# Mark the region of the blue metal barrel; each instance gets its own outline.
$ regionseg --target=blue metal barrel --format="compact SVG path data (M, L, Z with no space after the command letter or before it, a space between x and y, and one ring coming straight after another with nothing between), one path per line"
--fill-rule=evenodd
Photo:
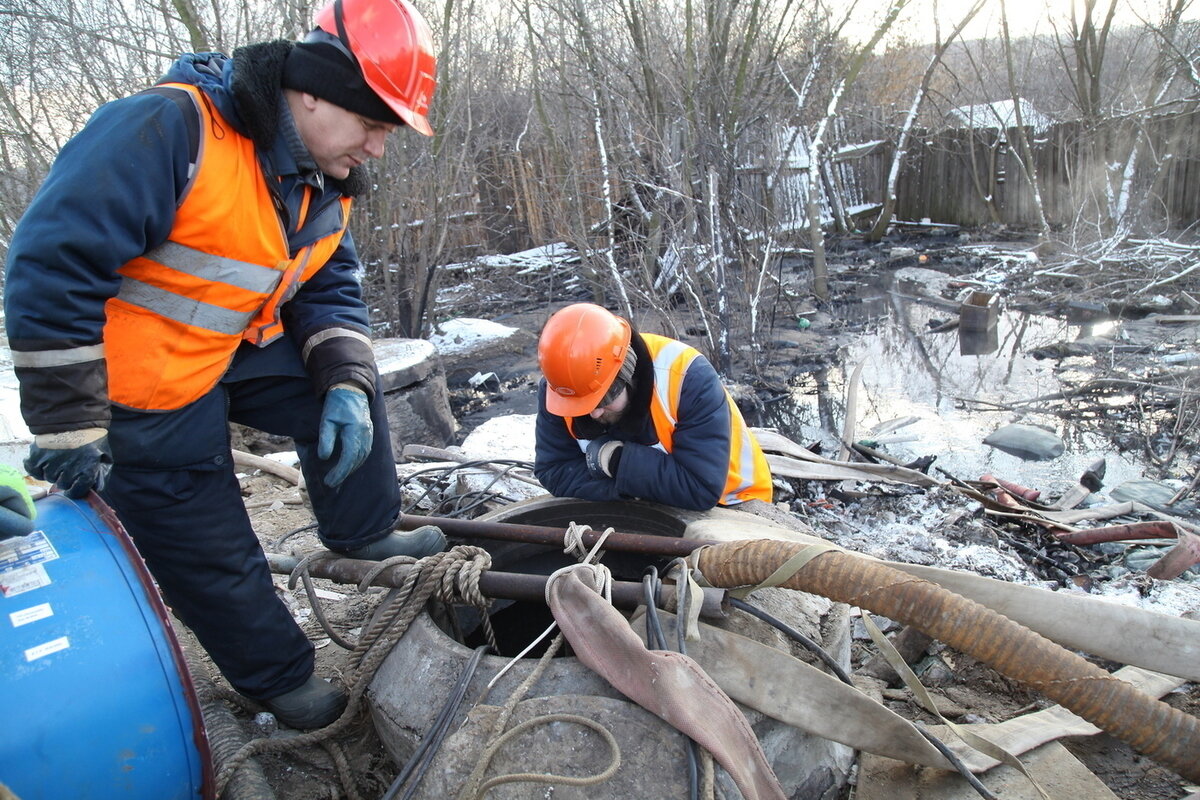
M55 493L37 501L36 531L29 536L0 541L0 748L0 782L22 800L101 798L183 800L212 797L211 762L198 702L165 609L142 560L113 514L94 494L85 503Z

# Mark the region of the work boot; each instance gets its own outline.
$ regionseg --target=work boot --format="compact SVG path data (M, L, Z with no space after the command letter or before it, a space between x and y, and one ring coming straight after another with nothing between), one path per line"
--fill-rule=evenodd
M345 555L351 558L367 560L382 560L395 556L408 556L420 558L443 551L447 548L447 539L438 527L431 525L424 525L412 531L393 531L381 540L352 550L342 551Z
M301 686L277 697L261 702L283 724L299 730L309 730L325 727L339 718L347 705L348 697L343 689L320 678L314 672Z

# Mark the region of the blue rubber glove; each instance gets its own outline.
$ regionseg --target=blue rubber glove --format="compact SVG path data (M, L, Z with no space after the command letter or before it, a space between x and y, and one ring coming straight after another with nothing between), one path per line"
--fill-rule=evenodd
M99 491L103 489L112 465L112 455L107 439L107 431L98 428L37 435L24 462L24 466L29 475L56 485L71 499L82 499L92 489Z
M347 476L359 467L370 453L373 441L373 424L370 417L369 401L365 392L352 383L339 383L326 393L319 429L318 457L325 461L333 455L336 444L341 452L337 462L324 478L325 484L333 489L339 486Z
M0 466L0 539L27 535L33 531L33 521L36 516L36 511L23 476L18 470L7 466Z

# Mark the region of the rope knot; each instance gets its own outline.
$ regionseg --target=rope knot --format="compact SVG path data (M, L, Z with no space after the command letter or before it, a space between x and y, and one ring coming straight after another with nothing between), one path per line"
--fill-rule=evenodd
M584 543L584 534L593 531L590 525L576 523L572 521L567 528L564 534L564 552L569 555L573 555L580 561L585 563L591 561L609 535L615 532L611 526L606 528L590 551Z
M442 570L438 593L438 598L446 604L465 603L487 610L489 603L480 592L478 584L480 576L492 566L492 558L489 552L480 547L465 545L457 545L450 550L436 555L441 557L434 571Z

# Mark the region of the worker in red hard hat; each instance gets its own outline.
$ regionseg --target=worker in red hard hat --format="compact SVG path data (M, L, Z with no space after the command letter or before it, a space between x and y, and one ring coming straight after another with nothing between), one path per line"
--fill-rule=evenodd
M445 548L445 537L435 527L404 534L393 530L402 504L358 273L359 261L347 224L353 199L370 186L362 164L383 154L386 137L402 126L430 136L429 106L435 87L435 57L428 25L409 0L336 0L317 13L315 29L301 41L260 42L233 52L184 54L155 87L102 106L61 152L10 240L4 314L26 422L35 436L25 468L76 499L95 489L116 511L176 614L190 627L236 690L265 704L285 725L314 729L336 720L347 703L344 690L314 675L313 647L279 598L242 501L231 455L229 420L294 439L323 545L354 557L424 556Z
M753 499L772 501L771 475L763 453L710 363L694 348L665 336L637 333L628 321L592 303L578 303L556 311L545 324L539 339L538 358L544 378L540 385L536 435L535 473L545 488L553 494L602 501L637 498L690 509L708 509L717 505L732 506Z

